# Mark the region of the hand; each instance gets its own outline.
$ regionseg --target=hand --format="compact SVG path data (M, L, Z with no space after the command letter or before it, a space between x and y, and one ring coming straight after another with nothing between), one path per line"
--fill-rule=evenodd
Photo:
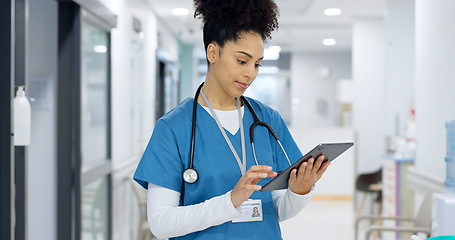
M254 165L242 176L234 188L231 193L231 200L235 208L239 207L239 206L251 196L253 192L262 188L261 186L256 184L263 178L270 177L274 177L278 174L276 172L272 172L272 167L263 165Z
M309 193L313 185L321 178L323 174L327 169L331 162L327 161L323 164L322 163L325 157L322 155L317 158L316 162L313 158L308 159L308 161L302 163L297 172L297 169L294 169L291 171L288 183L291 191L297 194L304 195Z

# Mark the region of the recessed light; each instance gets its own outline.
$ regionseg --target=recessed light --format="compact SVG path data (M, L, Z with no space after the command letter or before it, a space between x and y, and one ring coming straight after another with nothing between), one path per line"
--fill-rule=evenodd
M184 8L174 8L172 11L172 13L173 15L184 16L189 14L189 10Z
M326 38L328 39L325 39L322 41L324 45L328 46L332 46L336 45L336 39L330 38Z
M280 52L281 51L281 47L276 45L268 47L268 49L276 52Z
M324 10L324 14L328 16L337 16L341 14L342 13L341 9L337 8L329 8Z

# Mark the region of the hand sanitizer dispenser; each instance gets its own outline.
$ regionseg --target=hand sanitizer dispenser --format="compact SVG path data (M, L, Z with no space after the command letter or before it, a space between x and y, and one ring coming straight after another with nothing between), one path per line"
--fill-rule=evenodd
M30 144L31 128L31 107L29 102L25 95L24 86L19 86L14 99L14 146L26 146Z

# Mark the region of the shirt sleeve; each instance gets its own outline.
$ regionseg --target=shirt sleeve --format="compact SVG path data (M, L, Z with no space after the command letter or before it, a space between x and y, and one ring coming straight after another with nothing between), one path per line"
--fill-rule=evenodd
M149 226L151 231L157 238L162 239L181 236L194 232L203 230L212 226L216 226L240 216L239 211L233 206L230 195L230 191L223 195L215 197L198 204L186 206L179 206L180 193L154 184L149 183L147 197L147 214Z
M148 144L139 163L133 178L143 187L147 190L149 182L175 191L180 192L183 184L182 176L183 168L183 164L180 157L178 143L176 135L166 121L159 119L157 122L152 135Z
M308 194L304 195L300 195L293 192L289 189L277 190L272 191L272 195L275 211L280 222L290 219L296 215L309 203L313 193L314 185L311 190Z

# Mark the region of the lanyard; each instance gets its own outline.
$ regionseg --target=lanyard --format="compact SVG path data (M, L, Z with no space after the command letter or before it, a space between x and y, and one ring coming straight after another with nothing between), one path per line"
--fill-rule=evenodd
M246 170L246 156L245 143L245 139L243 127L242 116L240 108L240 104L238 98L235 98L238 112L239 120L239 125L241 133L242 158L242 162L241 163L240 159L231 142L227 136L225 131L220 122L217 116L205 95L203 91L201 91L201 96L202 96L218 126L220 130L236 160L238 164L242 174L242 176L245 174Z

